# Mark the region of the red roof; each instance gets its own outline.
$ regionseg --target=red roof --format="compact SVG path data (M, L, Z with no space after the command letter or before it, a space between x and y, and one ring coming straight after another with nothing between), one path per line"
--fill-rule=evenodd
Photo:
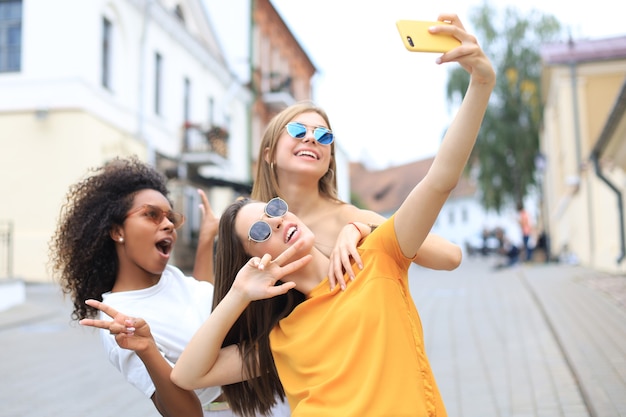
M622 59L626 56L626 35L617 37L591 40L575 40L565 43L562 42L542 45L540 53L545 65L552 65L565 64L575 62L599 61L603 60Z
M359 200L354 202L361 204L363 208L371 210L382 214L395 212L417 183L423 179L435 158L429 158L407 164L376 171L367 170L361 163L350 163L350 181L352 194ZM465 197L473 195L476 191L476 185L467 178L463 177L451 194L451 198Z

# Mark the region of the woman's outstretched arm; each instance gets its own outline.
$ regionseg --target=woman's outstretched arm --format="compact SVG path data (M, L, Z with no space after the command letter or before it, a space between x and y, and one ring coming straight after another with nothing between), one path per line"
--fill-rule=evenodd
M453 14L442 14L438 20L450 21L451 25L438 25L430 29L431 33L445 33L453 36L461 41L461 45L439 57L438 63L457 62L470 74L470 83L467 92L456 116L447 131L427 175L411 192L396 213L395 228L399 243L405 256L413 257L420 247L433 225L443 205L458 182L474 145L495 83L495 72L490 62L478 44L475 37L467 33L458 17Z
M459 246L436 234L429 233L422 244L414 257L413 262L425 268L436 270L454 270L460 265L462 258L462 251ZM354 207L354 209L346 210L346 213L351 213L345 217L351 221L365 223L369 225L378 225L383 223L387 218L373 211L361 209Z
M192 276L200 281L207 281L214 284L214 242L218 232L219 218L213 212L208 199L205 193L202 189L197 189L198 193L201 199L202 203L200 207L202 218L202 222L200 226L200 230L193 272Z

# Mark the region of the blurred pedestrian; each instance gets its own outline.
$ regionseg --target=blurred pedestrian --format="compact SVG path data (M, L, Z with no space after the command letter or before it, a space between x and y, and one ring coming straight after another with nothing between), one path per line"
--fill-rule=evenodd
M520 257L520 247L511 240L509 236L507 236L503 228L499 227L495 229L495 235L499 243L498 252L500 255L504 256L505 260L506 261L496 264L496 269L513 266L519 263Z
M518 221L521 229L522 237L522 242L524 253L524 261L528 262L532 260L533 249L535 248L536 240L533 235L534 229L528 212L521 201L517 205L518 217Z

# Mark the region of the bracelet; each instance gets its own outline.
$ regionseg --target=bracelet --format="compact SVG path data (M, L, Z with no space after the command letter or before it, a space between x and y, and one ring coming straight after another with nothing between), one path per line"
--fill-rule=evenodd
M360 229L356 224L355 222L350 222L349 224L353 225L357 230L358 230L359 234L363 234L362 233Z
M379 225L373 224L368 223L367 225L370 229L370 233L372 233L378 226ZM351 222L348 224L351 224L358 230L360 234L362 234L361 229L357 226L355 222Z

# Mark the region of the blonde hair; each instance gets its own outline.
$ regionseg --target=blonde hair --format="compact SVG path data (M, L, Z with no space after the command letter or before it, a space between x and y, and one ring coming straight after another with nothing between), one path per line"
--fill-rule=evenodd
M303 101L288 107L272 118L267 127L261 141L257 162L257 170L251 194L252 199L266 202L275 197L285 197L281 194L276 173L272 162L275 156L278 140L286 124L295 117L305 112L317 112L327 124L328 128L332 130L328 117L325 111L309 101ZM331 145L331 157L328 170L318 183L318 188L322 196L331 200L340 201L337 192L337 181L334 173L336 168L335 151L334 141ZM266 159L265 155L266 148L268 152Z

